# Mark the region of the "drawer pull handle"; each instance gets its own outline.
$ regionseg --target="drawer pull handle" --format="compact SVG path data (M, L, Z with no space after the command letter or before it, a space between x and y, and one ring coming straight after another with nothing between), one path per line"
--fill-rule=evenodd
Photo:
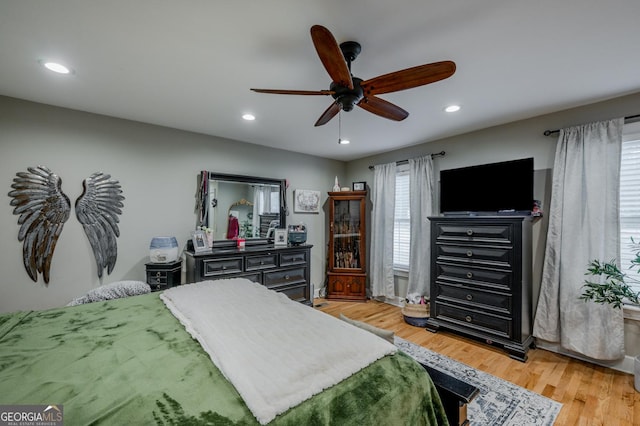
M156 277L161 277L161 273L159 270L156 274Z
M222 266L222 270L226 270L228 268L226 266Z
M467 278L470 279L473 277L473 273L471 272L467 272L466 275Z
M286 275L284 276L285 280L289 280L290 278L290 276L288 275Z
M264 261L261 260L260 263L260 265L264 265Z
M472 317L470 316L466 316L465 319L467 322L471 323L472 321Z
M473 256L473 252L470 250L469 249L466 253L467 257L471 257Z
M472 301L473 297L471 294L467 294L466 297L466 298L468 301Z
M474 232L473 230L469 229L466 232L466 233L468 236L472 236Z

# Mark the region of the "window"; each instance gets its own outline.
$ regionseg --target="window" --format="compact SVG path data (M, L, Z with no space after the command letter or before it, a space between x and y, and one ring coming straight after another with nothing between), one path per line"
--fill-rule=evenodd
M640 275L637 271L638 267L630 270L631 260L635 258L634 253L629 246L632 237L636 242L640 242L640 122L625 125L622 144L620 178L620 250L621 256L620 261L621 271L630 277L640 282ZM640 284L636 284L634 289L636 292L640 291Z
M410 209L409 172L408 167L398 168L396 174L395 201L394 226L393 251L394 269L399 270L408 271L409 267L410 233Z

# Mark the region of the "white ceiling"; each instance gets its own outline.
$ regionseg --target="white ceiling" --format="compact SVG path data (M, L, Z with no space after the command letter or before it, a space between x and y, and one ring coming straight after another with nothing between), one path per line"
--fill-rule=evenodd
M487 127L640 91L640 57L638 53L640 5L639 0L514 0L397 0L393 1L337 0L0 0L0 94L8 96L212 135L345 161ZM316 23L328 27L339 43L350 39L362 44L362 52L352 66L352 74L365 80L385 73L436 61L453 60L458 69L450 79L381 97L411 112L404 122L389 121L358 108L342 114L342 136L353 141L349 146L338 146L338 116L322 127L312 126L333 99L328 96L290 96L253 93L249 87L304 90L328 89L330 80L315 52L308 29ZM68 76L51 74L37 63L48 58L64 62L76 71ZM463 106L460 112L448 115L442 109L453 102ZM240 119L244 112L252 112L258 118L251 123Z

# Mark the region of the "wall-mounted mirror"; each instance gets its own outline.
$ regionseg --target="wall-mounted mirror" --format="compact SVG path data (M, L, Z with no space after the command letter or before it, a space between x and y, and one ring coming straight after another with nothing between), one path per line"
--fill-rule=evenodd
M250 176L221 174L210 172L203 172L198 178L198 192L199 226L205 226L213 229L215 241L226 241L241 238L257 241L272 237L273 229L286 227L286 188L284 179L273 179Z

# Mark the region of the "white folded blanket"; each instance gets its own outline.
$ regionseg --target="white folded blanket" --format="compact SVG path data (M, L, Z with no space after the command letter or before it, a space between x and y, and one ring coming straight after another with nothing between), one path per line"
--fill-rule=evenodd
M395 353L395 346L374 335L300 303L292 301L284 295L242 278L215 280L171 288L161 295L162 300L210 356L214 363L234 386L261 425L266 424L280 414L327 388L340 382L385 355Z

